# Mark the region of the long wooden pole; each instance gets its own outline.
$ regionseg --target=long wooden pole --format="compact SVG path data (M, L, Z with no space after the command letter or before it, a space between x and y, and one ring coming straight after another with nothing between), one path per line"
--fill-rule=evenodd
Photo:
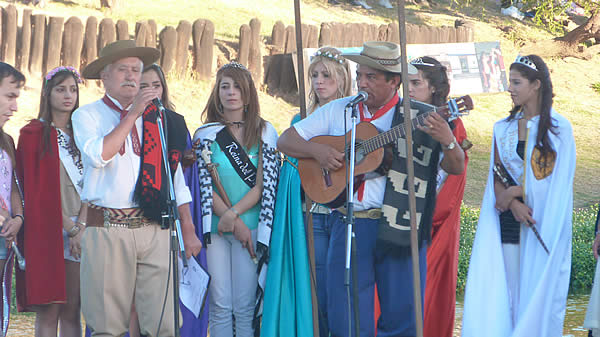
M314 242L312 216L310 212L312 202L309 197L305 194L305 203L306 207L305 214L305 228L310 268L312 313L313 323L313 337L319 337L319 328L318 303L316 293L317 292L316 285L315 257L314 252ZM307 115L306 108L304 74L304 59L303 54L301 14L300 5L300 0L294 0L295 23L297 62L297 70L300 105L300 115L303 120Z
M410 222L411 231L410 237L412 261L414 300L416 327L417 337L423 337L422 306L419 261L419 249L418 234L416 222L416 204L414 178L413 147L410 104L408 82L408 68L406 44L405 0L397 0L401 54L401 62L403 97L404 120L406 136L407 171L408 179L409 204Z

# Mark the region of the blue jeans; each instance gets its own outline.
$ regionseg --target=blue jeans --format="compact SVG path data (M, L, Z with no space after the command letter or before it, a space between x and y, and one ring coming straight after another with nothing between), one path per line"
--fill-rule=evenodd
M328 318L327 311L327 272L326 265L330 242L331 231L331 227L333 216L330 214L312 214L315 258L316 284L317 296L319 309L318 313L319 321L319 334L321 337L325 337L329 336Z
M381 312L377 327L378 337L385 337L416 336L412 278L412 265L410 247L386 247L377 244L377 230L379 220L369 219L356 219L354 229L357 253L356 260L360 326L360 337L367 337L374 336L375 331L374 320L374 287L377 283ZM331 335L336 337L349 336L354 336L354 320L352 320L352 333L348 333L348 306L346 289L344 285L346 241L346 231L347 227L340 213L334 212L332 218L331 238L327 263L327 271L328 321ZM426 244L422 244L419 250L421 294L422 304L425 288L426 266Z

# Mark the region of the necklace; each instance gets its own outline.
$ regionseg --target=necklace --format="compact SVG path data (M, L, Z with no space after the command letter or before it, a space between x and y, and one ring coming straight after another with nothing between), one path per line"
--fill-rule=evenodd
M227 121L226 124L229 125L236 126L237 128L241 128L243 125L244 127L245 121Z

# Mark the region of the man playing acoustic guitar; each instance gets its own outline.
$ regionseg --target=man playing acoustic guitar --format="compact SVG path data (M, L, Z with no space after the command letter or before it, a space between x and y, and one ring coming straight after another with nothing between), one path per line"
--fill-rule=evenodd
M356 266L358 273L360 336L373 336L375 331L373 310L374 302L374 287L377 283L381 312L377 328L378 336L414 336L416 332L413 301L412 268L410 253L410 227L408 218L408 195L406 181L406 148L403 132L393 143L391 167L386 175L366 173L364 182L359 184L355 196ZM458 145L446 120L435 112L426 117L414 120L418 128L413 135L413 144L417 206L417 224L419 228L421 291L425 290L426 248L430 237L432 216L435 205L436 176L440 153L444 153L441 167L450 174L461 174L464 168L464 153ZM368 99L358 106L361 122L369 122L381 132L403 123L403 113L397 91L401 82L400 47L390 42L366 42L361 52L345 54L346 58L358 63L357 74L358 90L368 93ZM344 108L352 98L346 97L332 102L318 109L308 117L286 130L278 140L278 147L285 154L302 159L316 160L324 172L340 170L344 165L344 153L330 145L310 141L313 137L325 135L342 136L350 130L351 124L350 114L345 116L347 129L344 124ZM344 208L338 208L334 213L329 254L327 260L328 321L332 336L349 336L347 314L348 304L344 285L345 263L346 225L343 218ZM418 111L424 111L425 104L415 102ZM409 65L409 73L418 73L414 66ZM357 140L362 136L357 132Z

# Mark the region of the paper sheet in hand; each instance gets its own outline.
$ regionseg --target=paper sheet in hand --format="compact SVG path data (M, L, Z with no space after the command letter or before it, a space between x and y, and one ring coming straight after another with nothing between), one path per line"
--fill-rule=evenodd
M202 311L208 290L208 288L210 281L210 276L197 262L193 257L188 260L188 267L184 269L183 264L180 256L179 261L179 281L180 299L184 306L190 310L197 318Z

